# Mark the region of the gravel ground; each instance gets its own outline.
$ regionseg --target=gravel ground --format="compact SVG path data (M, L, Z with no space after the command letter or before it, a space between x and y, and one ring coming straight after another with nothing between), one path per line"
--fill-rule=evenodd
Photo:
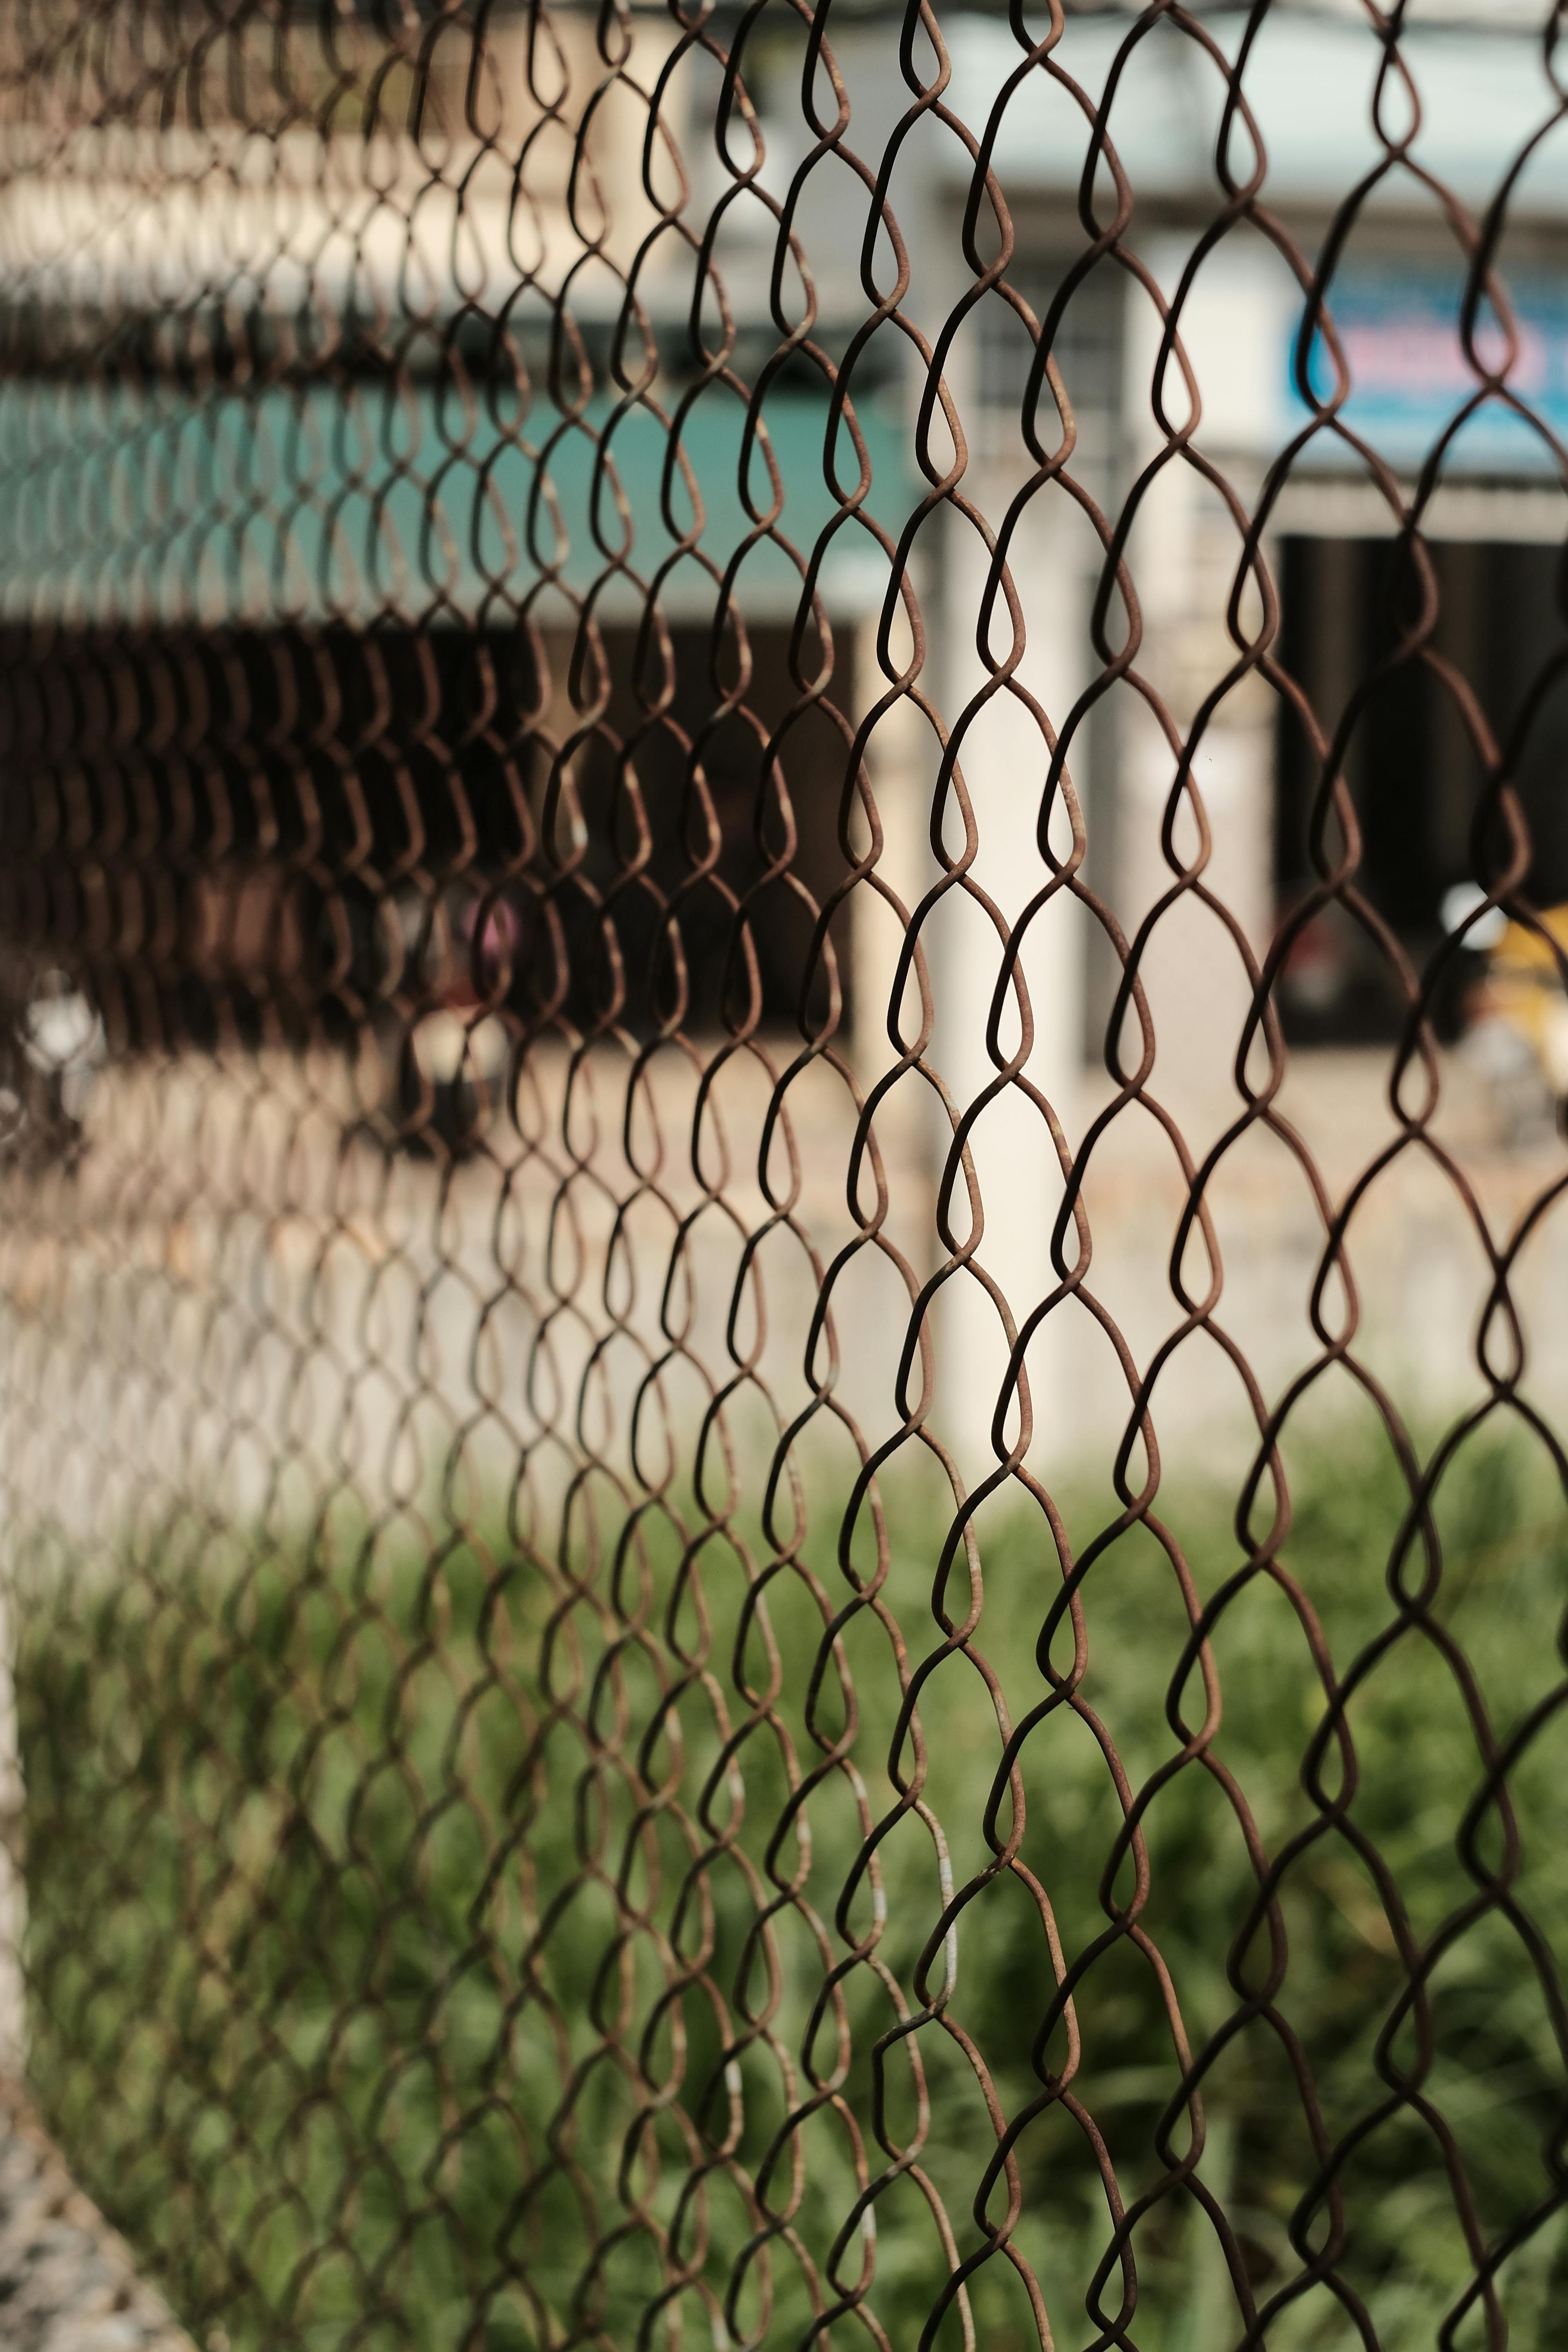
M194 2352L190 2339L175 2325L160 2301L135 2275L128 2250L71 2180L59 2157L14 2088L0 2084L0 2345L5 2352Z

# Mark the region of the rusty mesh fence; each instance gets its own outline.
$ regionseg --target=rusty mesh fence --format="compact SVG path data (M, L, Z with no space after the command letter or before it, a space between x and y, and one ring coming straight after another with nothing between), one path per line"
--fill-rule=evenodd
M1568 464L1534 310L1568 96L1554 7L1479 36L1412 5L872 10L835 0L587 7L373 0L9 0L0 18L0 1288L6 1635L4 2042L72 2164L204 2347L1547 2347L1565 2327L1564 1333L1557 738ZM1407 370L1443 412L1416 453L1385 446L1363 254L1385 278L1447 272ZM1247 279L1281 326L1268 447L1237 415L1258 370L1217 294ZM1529 509L1526 626L1465 554ZM1443 801L1445 925L1408 911Z

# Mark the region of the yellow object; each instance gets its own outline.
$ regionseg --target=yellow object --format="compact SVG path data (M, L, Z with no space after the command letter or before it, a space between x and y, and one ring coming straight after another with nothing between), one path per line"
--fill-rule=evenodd
M1540 973L1561 984L1561 968L1552 945L1537 930L1510 919L1489 958L1493 972L1512 971ZM1568 903L1543 909L1538 919L1541 928L1568 958Z
M1486 992L1489 1013L1506 1021L1525 1037L1536 1055L1554 1094L1568 1097L1568 994L1564 992L1562 968L1553 946L1568 957L1568 904L1542 910L1538 929L1511 919L1489 956Z

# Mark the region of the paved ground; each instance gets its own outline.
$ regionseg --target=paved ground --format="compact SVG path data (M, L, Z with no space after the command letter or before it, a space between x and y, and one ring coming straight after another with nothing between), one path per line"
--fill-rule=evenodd
M154 2294L134 2276L128 2251L70 2180L59 2158L14 2088L0 2085L0 2343L7 2352L193 2352L193 2347Z
M805 1358L820 1274L855 1236L843 1192L852 1112L826 1073L795 1092L795 1207L748 1258L747 1240L771 1215L754 1175L766 1084L740 1067L702 1115L704 1172L730 1156L722 1199L696 1181L691 1139L696 1079L688 1066L667 1065L647 1136L626 1131L624 1070L605 1067L566 1105L560 1069L540 1068L531 1138L508 1127L490 1153L452 1171L354 1144L332 1074L207 1065L110 1074L97 1099L83 1167L9 1201L0 1236L0 1386L26 1409L4 1415L5 1486L88 1538L198 1493L232 1526L270 1510L310 1517L326 1491L415 1498L457 1457L476 1492L504 1493L522 1461L543 1508L586 1444L625 1475L646 1475L731 1381L733 1442L761 1454L811 1399ZM1482 1392L1473 1354L1488 1283L1474 1213L1500 1239L1562 1167L1563 1145L1504 1151L1471 1076L1457 1060L1447 1074L1443 1128L1475 1207L1425 1152L1406 1152L1384 1170L1352 1223L1362 1356L1419 1424ZM1227 1156L1209 1194L1226 1282L1219 1320L1275 1398L1318 1352L1307 1315L1324 1239L1321 1206L1287 1149L1258 1132ZM1087 1189L1096 1292L1145 1366L1181 1321L1168 1271L1186 1189L1166 1137L1146 1111L1122 1116L1098 1150ZM1085 1307L1070 1300L1050 1316L1030 1355L1040 1466L1108 1466L1129 1410L1125 1372ZM835 1391L874 1445L900 1425L894 1378L909 1295L888 1253L861 1248L837 1278ZM1381 1055L1300 1056L1285 1098L1337 1199L1392 1137ZM1250 1409L1233 1361L1212 1337L1193 1333L1162 1370L1153 1412L1168 1466L1247 1444ZM988 1425L963 1431L965 1397L994 1396L1005 1355L994 1310L967 1276L938 1301L932 1427L955 1439L972 1476L990 1459ZM1531 1362L1525 1387L1550 1414L1568 1404L1568 1203L1531 1241L1515 1286ZM915 1279L930 1270L932 1205L931 1140L909 1119L883 1139L889 1224ZM1181 1110L1194 1151L1235 1113L1233 1102ZM1013 1255L1015 1303L1045 1294L1053 1277ZM1042 1177L1034 1234L1047 1234L1060 1187Z
M820 1275L855 1238L843 1181L853 1118L846 1091L820 1070L794 1089L795 1207L748 1255L747 1238L771 1219L755 1171L767 1087L762 1071L737 1065L699 1114L694 1072L672 1057L626 1123L625 1070L606 1061L566 1098L563 1068L541 1060L526 1131L497 1130L491 1151L451 1171L353 1142L342 1070L200 1064L110 1073L95 1099L81 1170L9 1198L0 1229L0 1385L26 1408L4 1415L5 1484L88 1537L200 1493L230 1526L273 1509L310 1517L324 1492L354 1489L367 1503L426 1495L451 1460L493 1500L523 1464L542 1504L587 1446L626 1475L653 1475L729 1381L733 1443L761 1455L811 1399L805 1361ZM1484 1393L1474 1354L1489 1278L1476 1218L1500 1242L1564 1163L1561 1141L1504 1150L1473 1073L1450 1058L1440 1127L1452 1168L1416 1150L1391 1160L1357 1209L1349 1237L1360 1318L1357 1353L1419 1426ZM1320 1352L1307 1316L1323 1246L1322 1206L1287 1147L1258 1131L1227 1154L1208 1194L1225 1276L1218 1322L1275 1399ZM1145 1367L1182 1323L1168 1266L1186 1192L1169 1139L1148 1111L1131 1109L1098 1146L1085 1195L1093 1238L1092 1287ZM885 1250L851 1251L836 1280L834 1391L873 1445L898 1431L897 1351L909 1316L907 1280L931 1271L931 1138L909 1116L881 1133L890 1235L906 1255L903 1277ZM1049 1316L1029 1360L1040 1467L1108 1468L1128 1413L1127 1375L1086 1307L1069 1299ZM1337 1202L1394 1136L1382 1055L1300 1055L1283 1098ZM1152 1406L1167 1467L1246 1447L1252 1411L1234 1361L1214 1337L1195 1332L1164 1363ZM1005 1353L994 1309L967 1276L938 1299L932 1428L955 1442L972 1476L988 1466L988 1408L966 1432L965 1402L994 1397ZM1568 1408L1568 1198L1530 1240L1514 1285L1530 1361L1523 1387L1550 1415ZM1029 1265L998 1223L994 1238L1018 1308L1050 1289L1049 1265ZM1195 1157L1236 1112L1232 1099L1175 1106ZM1027 1189L1025 1241L1040 1255L1061 1189L1045 1173ZM1084 1132L1097 1107L1087 1081L1074 1123ZM793 1186L775 1147L775 1201Z

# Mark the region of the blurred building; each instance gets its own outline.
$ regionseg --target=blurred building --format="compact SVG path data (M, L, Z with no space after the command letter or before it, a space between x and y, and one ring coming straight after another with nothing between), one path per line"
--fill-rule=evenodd
M563 657L586 605L613 647L607 684L636 705L634 632L651 586L672 629L690 628L677 698L689 727L710 698L701 632L725 567L782 711L805 557L837 507L824 482L829 387L805 356L776 369L741 495L744 388L775 362L780 336L769 278L781 205L812 151L800 81L805 43L774 32L749 58L766 152L762 167L708 60L693 55L658 89L667 148L647 126L675 27L657 9L637 14L632 82L607 74L588 12L560 11L546 51L523 12L493 18L475 75L466 28L442 33L421 81L369 14L242 29L206 89L163 121L58 131L25 106L6 134L28 169L0 192L7 375L0 393L0 471L13 523L0 564L0 613L12 630L376 634L398 670L397 636L458 623ZM1326 709L1391 636L1410 586L1391 576L1392 499L1356 435L1405 482L1475 385L1456 332L1462 257L1425 167L1479 212L1551 104L1537 45L1500 10L1489 26L1413 22L1402 45L1421 112L1409 162L1390 163L1372 125L1383 50L1362 16L1282 5L1263 22L1245 74L1274 218L1310 261L1348 188L1367 184L1334 274L1333 311L1355 384L1342 426L1310 438L1268 507L1262 550L1283 595L1282 659ZM1515 383L1540 425L1493 400L1453 438L1427 517L1443 595L1438 643L1506 713L1554 626L1553 563L1565 522L1552 429L1568 425L1568 142L1553 133L1516 181L1501 257L1522 336ZM1104 551L1081 512L1058 490L1026 508L1012 542L1036 680L1090 814L1089 873L1130 930L1163 883L1157 814L1170 788L1168 749L1128 690L1074 709L1101 667L1089 623ZM1302 297L1285 255L1247 225L1205 253L1182 315L1201 404L1191 446L1254 507L1276 457L1310 421L1293 385ZM1413 950L1432 940L1443 892L1464 874L1476 767L1456 708L1434 676L1401 670L1351 746L1371 895ZM1157 24L1120 64L1109 122L1132 194L1126 246L1168 295L1224 206L1215 163L1226 83L1192 36ZM1011 89L991 153L1018 240L1007 278L1042 318L1083 255L1087 127L1132 20L1075 11L1051 65ZM1215 821L1214 882L1256 940L1306 876L1310 754L1274 692L1248 680L1215 709L1198 763ZM1237 516L1194 465L1172 464L1144 493L1131 548L1140 579L1157 582L1139 663L1184 727L1230 661L1224 611L1241 552ZM1112 512L1165 441L1150 406L1160 320L1132 274L1105 259L1077 284L1054 334L1079 436L1075 476ZM999 522L1028 471L1019 423L1030 354L1025 329L993 294L944 356L968 441L964 497ZM973 161L960 138L931 118L910 131L888 192L910 250L910 315L944 316L969 274L960 230ZM794 216L814 269L816 342L841 357L890 268L885 238L867 255L868 187L833 154L802 178ZM854 408L872 475L867 510L896 536L923 487L912 457L915 356L885 325L854 353ZM1385 1033L1393 1011L1377 964L1347 926L1303 940L1283 994L1300 1038L1344 1042ZM873 628L889 577L884 550L855 519L831 539L816 584L837 637L833 699L864 708L877 691ZM939 700L956 709L983 672L967 659L984 563L973 538L939 511L912 541L921 594L941 610ZM835 51L851 112L847 143L873 154L909 102L890 19L847 22ZM1534 723L1521 767L1545 900L1568 894L1568 823L1554 784L1566 719L1552 707ZM954 112L985 122L1020 55L1001 17L945 18ZM681 220L678 150L696 211L731 190L711 253L733 297L728 323L700 313L731 379L699 388L692 299L700 266ZM1075 1038L1098 1058L1115 964L1086 934L1052 966ZM450 678L429 750L483 768L484 747L454 740ZM527 648L510 656L518 719L542 715ZM739 812L755 747L713 748ZM1215 50L1234 56L1247 20L1237 9L1203 18ZM1390 137L1411 127L1411 89L1391 79L1381 102ZM117 325L112 369L80 373L108 315ZM1015 873L1018 852L997 812L989 844ZM1237 120L1229 168L1245 180L1253 145ZM1109 221L1116 190L1102 160L1091 203ZM1187 399L1174 363L1163 373L1177 422ZM667 470L665 421L676 419L683 462ZM843 427L831 463L856 470Z
M1048 67L1029 70L1003 16L948 14L901 53L897 19L865 12L831 32L833 73L793 17L747 33L748 110L662 8L637 9L626 69L608 62L592 11L493 11L479 50L457 19L414 51L369 9L241 20L211 46L207 80L163 83L150 13L122 121L86 128L12 78L3 133L18 167L0 185L0 625L6 631L7 925L87 966L115 1043L331 1022L350 1034L374 1000L420 1000L416 925L450 883L502 890L545 830L563 858L559 935L520 938L520 990L568 1021L647 1026L686 988L688 1025L710 1032L752 988L764 1023L796 1036L808 941L846 872L846 744L911 656L900 621L880 636L899 542L927 619L922 690L955 727L977 833L972 879L1008 926L1034 906L1023 957L1036 1024L1026 1073L1075 1146L1097 1111L1120 965L1105 929L1052 881L1071 838L1062 798L1039 842L1051 751L1020 694L986 694L1005 646L985 532L1004 529L1025 642L1016 681L1057 735L1084 820L1088 881L1129 940L1173 881L1163 835L1184 735L1206 710L1194 770L1213 831L1208 881L1236 928L1192 898L1162 919L1143 971L1158 1040L1154 1091L1227 1118L1254 957L1307 876L1314 759L1282 693L1237 662L1226 618L1251 517L1281 604L1280 659L1330 719L1394 639L1414 589L1395 523L1419 464L1477 385L1458 340L1463 236L1425 170L1479 215L1558 101L1511 6L1478 25L1411 11L1394 77L1365 11L1280 4L1256 30L1226 153L1233 185L1267 152L1266 204L1279 235L1230 218L1217 157L1244 12L1198 10L1201 34L1118 8L1073 10ZM1441 600L1437 633L1505 736L1557 630L1568 403L1568 132L1540 140L1512 185L1499 263L1515 305L1522 415L1493 397L1451 437L1425 514ZM1373 700L1347 751L1363 834L1363 886L1413 957L1435 944L1444 894L1468 871L1477 757L1438 667L1402 666ZM920 400L931 336L1001 248L987 205L965 226L975 154L928 91L947 69L951 115L981 127L1014 240L1007 284L1045 320L1075 418L1074 482L1027 495L1030 333L999 291L981 294L940 354L963 447ZM970 1137L993 1259L1015 1298L1046 1297L1063 1177L1016 1090L990 1103ZM935 1058L956 1102L974 1101L1012 1050L996 925L952 893L924 921L937 1008ZM1326 918L1301 940L1280 991L1287 1028L1302 1045L1373 1045L1397 1018L1385 961L1350 923ZM864 744L884 834L879 873L911 908L930 886L938 731L896 698ZM883 1022L903 934L865 890L832 933L856 1059L871 1082L896 1059ZM1335 427L1317 426L1300 394L1302 281L1357 189L1331 299L1353 389ZM1519 752L1542 902L1568 897L1563 704L1535 710ZM1129 624L1104 578L1104 531L1137 488L1138 670L1164 709L1111 672ZM995 1317L974 1283L943 1301L978 1412L999 1387ZM1108 156L1084 188L1092 117L1112 79L1109 136L1128 179L1124 258L1084 259L1119 202ZM866 160L884 154L909 280L899 320L881 314L900 267ZM626 761L650 826L647 866L625 888ZM586 942L612 886L626 972L598 967ZM1196 266L1182 300L1182 352L1161 364L1161 307ZM939 1167L953 1138L904 1125L908 1160ZM755 977L731 956L733 904L748 894ZM658 944L675 896L688 959L677 976ZM769 881L786 800L797 843L791 876ZM775 266L786 211L811 268ZM854 431L832 404L837 366L849 368ZM758 383L767 445L746 424Z
M832 643L791 650L808 558L837 503L824 482L830 394L809 362L774 365L762 429L747 437L747 392L780 341L767 313L765 208L739 184L720 243L742 297L731 320L692 310L702 268L692 230L730 175L713 152L721 71L700 49L660 89L677 36L667 13L639 12L624 76L607 59L592 11L504 9L415 42L369 7L238 18L189 71L190 23L178 5L138 20L136 57L101 60L103 87L124 97L91 121L15 68L0 112L14 169L0 184L0 478L11 522L0 563L13 845L31 872L14 921L87 957L123 1042L169 1027L204 1042L257 1009L353 1024L368 997L398 986L396 931L375 909L438 895L447 877L500 887L535 827L555 825L577 881L562 891L567 932L615 874L617 776L635 761L653 835L646 879L668 895L702 857L681 807L694 743L720 836L716 890L689 889L682 913L696 1027L721 1018L728 906L765 872L754 807L768 740L825 664L826 712L853 706L858 626L879 597L879 559L855 527L837 534L812 582ZM825 900L842 871L834 795L804 788L815 762L844 759L840 730L805 713L770 752L795 803L796 872ZM793 1021L811 917L784 887L760 897L753 923L765 1019ZM881 486L905 483L902 392L881 353L860 380L857 429ZM124 855L34 854L26 782L58 798L65 765L76 775L82 835ZM151 1010L136 871L158 863L176 897L155 924L169 1002ZM618 915L636 991L658 927L651 896L631 891ZM315 906L310 873L345 855L363 888ZM124 772L122 719L140 709L134 778ZM253 867L294 874L280 896ZM749 718L727 715L743 672Z
M1544 131L1511 186L1498 260L1520 337L1510 383L1530 415L1492 396L1451 435L1423 518L1441 603L1434 646L1476 684L1493 730L1505 739L1561 631L1560 553L1568 520L1560 436L1568 437L1568 158L1532 10L1496 8L1468 23L1411 11L1395 76L1362 10L1273 9L1248 49L1244 85L1251 119L1232 119L1226 159L1237 185L1256 169L1253 127L1268 156L1263 201L1281 236L1235 225L1200 251L1226 209L1217 165L1226 83L1194 38L1162 25L1121 58L1130 19L1117 11L1070 20L1056 59L1096 103L1118 68L1109 122L1133 197L1126 244L1166 298L1184 290L1181 333L1201 404L1193 414L1178 362L1161 367L1158 310L1132 274L1102 262L1081 280L1060 319L1057 341L1089 467L1113 510L1167 447L1151 386L1204 464L1167 463L1145 491L1129 553L1147 593L1140 663L1184 729L1235 660L1225 610L1240 569L1245 520L1263 515L1262 551L1282 600L1281 660L1331 725L1420 607L1421 581L1395 544L1397 502L1414 495L1418 467L1479 392L1459 336L1466 257L1435 181L1482 219L1515 159ZM1417 961L1436 944L1444 893L1469 874L1479 766L1455 698L1432 668L1402 666L1374 698L1349 745L1348 770L1364 835L1360 883ZM1213 884L1262 948L1276 908L1305 887L1314 758L1283 696L1247 679L1216 703L1195 768L1214 822ZM1042 316L1084 252L1085 108L1068 86L1033 74L1008 100L993 153L1019 240L1013 276ZM1173 763L1146 714L1120 688L1089 716L1082 759L1096 868L1129 931L1167 878L1157 838ZM1394 1034L1399 1013L1384 961L1349 923L1324 922L1301 940L1281 991L1287 1026L1300 1041L1346 1044ZM970 360L983 426L979 503L997 516L1024 471L1017 421L1028 356L1021 331L991 303ZM1568 700L1556 695L1535 715L1521 748L1518 778L1537 847L1531 892L1548 905L1568 894ZM1290 251L1318 268L1330 230L1348 224L1332 268L1331 306L1352 385L1336 426L1314 430L1296 377L1303 358L1323 396L1334 381L1322 342L1302 354L1303 298ZM1078 667L1051 705L1058 724L1098 667L1086 613L1101 551L1060 511L1037 526L1039 572L1080 565ZM1018 57L1006 26L975 18L953 30L952 108L980 121ZM1205 35L1227 58L1237 56L1248 19L1236 8L1205 16ZM1104 1031L1104 959L1088 982L1091 1052ZM1091 202L1100 224L1115 218L1116 186L1102 160ZM1483 310L1477 329L1480 356L1500 364L1503 329ZM1216 938L1211 984L1234 1004L1236 976ZM952 207L969 176L954 152ZM1261 607L1247 596L1238 617L1255 630ZM1108 623L1113 646L1125 628L1113 603Z
M1142 597L1137 671L1163 706L1107 676L1130 625L1106 578L1105 531L1061 484L1028 492L1029 333L997 290L984 295L943 357L965 436L963 515L950 506L917 547L921 593L939 604L940 698L950 723L973 709L963 752L979 839L972 876L1010 925L1034 907L1024 959L1037 1024L1026 1076L1052 1101L1074 1148L1111 1091L1103 1066L1121 965L1101 926L1050 886L1036 828L1049 765L1039 728L1016 696L980 700L1010 633L994 607L987 662L975 635L991 556L978 520L1003 531L1026 643L1016 677L1058 730L1086 823L1086 877L1130 941L1173 884L1171 858L1194 855L1197 827L1173 800L1180 744L1202 717L1194 770L1212 835L1205 882L1234 924L1190 897L1162 913L1141 966L1158 1041L1151 1085L1200 1150L1237 1111L1234 1070L1253 985L1237 929L1260 961L1279 914L1310 883L1309 813L1321 770L1287 693L1241 665L1228 621L1252 520L1280 609L1277 656L1330 730L1420 608L1424 578L1397 535L1421 466L1447 433L1422 519L1439 604L1431 662L1393 666L1350 736L1344 761L1363 836L1358 882L1417 969L1437 944L1444 897L1472 872L1480 765L1442 659L1473 683L1496 740L1511 743L1536 852L1529 887L1542 905L1568 897L1568 698L1522 702L1562 636L1568 386L1568 149L1532 7L1406 11L1396 75L1365 10L1280 4L1256 28L1241 8L1197 11L1202 33L1120 9L1071 11L1048 68L1023 72L1015 32L999 16L942 19L952 116L982 131L1014 242L1005 278L1050 329L1077 434L1073 476L1108 520L1137 503L1126 552ZM1307 1119L1317 1149L1375 1132L1387 1052L1345 1060L1397 1034L1404 1006L1386 951L1334 908L1300 938L1278 994L1287 1034L1299 1045L1342 1049ZM1002 248L997 215L972 203L973 152L931 110L910 131L889 191L912 259L911 307L933 330ZM970 1137L986 1213L984 1255L1016 1297L1048 1297L1062 1177L1037 1122L1016 1094L998 1097ZM960 911L936 919L940 1059L956 1099L973 1100L1017 1033L986 1039L999 966L995 939ZM1465 244L1507 183L1507 223L1496 254L1520 341L1510 383L1530 414L1479 388L1460 341ZM1163 1209L1155 1161L1108 1180L1105 1152L1089 1211L1102 1248L1146 1262L1150 1297L1163 1297L1184 1184ZM1226 1303L1264 1352L1297 1315L1251 1274L1268 1181L1228 1247ZM1314 425L1299 372L1322 397L1334 381L1322 342L1303 350L1304 283L1334 238L1331 309L1352 387L1334 425ZM914 97L889 76L881 32L867 27L838 53L874 152ZM1083 1415L1085 1333L1058 1316L1034 1384L1068 1427ZM1003 1349L984 1297L958 1287L944 1304L977 1398L994 1393ZM1105 154L1086 186L1092 115L1108 94L1110 141L1125 178L1124 261L1085 258L1118 215L1118 182ZM1464 1286L1465 1238L1420 1229L1424 1254L1398 1280ZM1265 152L1268 233L1226 205L1244 187ZM1245 113L1226 118L1226 71L1248 34ZM1180 303L1182 351L1163 360L1158 296ZM1475 326L1479 356L1500 361L1503 328L1483 310ZM1263 617L1256 584L1242 591L1234 618L1249 637ZM907 796L921 824L934 767L928 755ZM1047 450L1062 430L1047 392L1033 414ZM1397 1217L1379 1244L1384 1270L1405 1262ZM938 418L929 447L938 471L953 460ZM1274 1252L1314 1250L1310 1218ZM1070 838L1059 803L1049 840L1062 856ZM1461 1350L1435 1384L1463 1383ZM827 237L826 203L806 231Z

